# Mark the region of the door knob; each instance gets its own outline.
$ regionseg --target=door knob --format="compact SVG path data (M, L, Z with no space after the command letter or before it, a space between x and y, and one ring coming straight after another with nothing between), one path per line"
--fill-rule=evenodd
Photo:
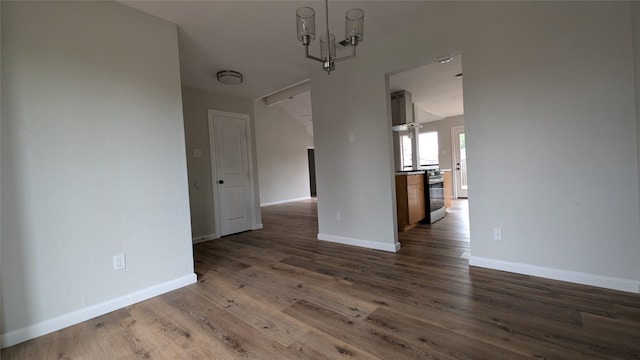
M218 180L218 184L222 184L225 182L222 180Z

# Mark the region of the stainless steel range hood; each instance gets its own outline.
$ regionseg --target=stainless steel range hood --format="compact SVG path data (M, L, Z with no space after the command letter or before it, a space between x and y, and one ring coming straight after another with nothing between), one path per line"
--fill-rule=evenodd
M407 131L422 127L422 125L414 121L414 110L411 93L405 90L402 90L391 93L392 131Z
M403 164L402 138L406 133L411 139L411 159L410 170L417 170L419 167L419 134L421 125L414 121L414 107L412 101L412 96L410 92L404 90L391 93L391 102L392 124L394 148L394 160L396 171L404 171L409 169L409 164Z
M412 122L408 123L395 125L392 126L392 130L400 132L404 131L408 131L415 128L420 128L423 126L422 125L416 122Z

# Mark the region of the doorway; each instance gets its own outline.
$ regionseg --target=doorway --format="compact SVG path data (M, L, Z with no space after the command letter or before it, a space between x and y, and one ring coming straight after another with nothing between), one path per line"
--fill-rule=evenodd
M454 161L454 184L455 198L468 198L467 173L466 148L464 125L460 126L455 126L451 128L452 136L452 142Z
M223 236L252 229L254 202L250 144L247 140L249 128L249 115L209 110L209 132L213 194L215 224L217 237Z
M317 197L316 185L315 164L315 152L313 148L309 148L307 151L308 159L308 164L310 184L310 196L313 197Z
M419 169L427 171L429 177L436 178L441 175L448 186L444 186L446 199L467 198L466 165L466 149L464 139L464 112L462 54L454 52L449 55L432 59L421 66L388 74L389 90L390 94L402 91L413 107L411 121L416 122L411 127L419 126ZM394 126L394 144L396 169L400 170L405 163L409 163L403 156L411 155L410 146L402 146L405 140L412 140L401 126ZM459 207L451 204L467 203L466 199L459 202L447 200L448 213L457 211ZM454 144L453 129L460 126L460 134L456 134L458 141ZM456 186L455 179L461 179L460 186ZM463 167L457 171L459 162ZM398 123L392 120L392 125ZM443 224L450 223L446 220ZM455 146L458 150L454 151Z

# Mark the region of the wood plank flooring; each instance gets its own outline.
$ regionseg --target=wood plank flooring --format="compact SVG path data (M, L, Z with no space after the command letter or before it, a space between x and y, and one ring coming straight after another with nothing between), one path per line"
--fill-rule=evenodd
M395 254L317 241L316 205L314 200L263 208L263 230L238 234L195 246L195 261L198 283L28 342L1 351L2 359L376 359L640 359L640 295L631 294L495 271L468 267L468 261L460 256L469 250L466 201L455 201L446 218L432 225L420 225L400 235L402 250Z

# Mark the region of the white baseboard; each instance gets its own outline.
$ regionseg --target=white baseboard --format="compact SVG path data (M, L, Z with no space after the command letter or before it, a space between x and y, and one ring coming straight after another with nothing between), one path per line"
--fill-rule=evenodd
M221 237L217 234L208 234L210 235L206 235L192 238L192 244L196 244L199 243L216 239L220 238Z
M3 348L27 341L76 324L148 299L179 288L195 283L197 280L196 274L191 274L163 283L159 284L98 304L90 306L50 319L19 329L2 334L1 339L1 347Z
M640 293L640 280L632 280L566 270L545 267L505 261L472 256L469 259L469 265L474 266L522 274L586 285L634 293Z
M267 206L283 204L293 202L312 199L311 198L310 196L305 196L307 197L303 197L290 199L285 200L277 201L262 203L260 205L261 207L265 207Z
M320 240L338 243L355 246L373 249L386 251L391 252L397 252L400 250L401 246L399 242L395 242L395 244L389 244L360 239L344 237L326 234L319 233L317 237L319 241Z
M263 224L261 223L257 224L253 224L252 226L252 230L258 230L263 229Z

